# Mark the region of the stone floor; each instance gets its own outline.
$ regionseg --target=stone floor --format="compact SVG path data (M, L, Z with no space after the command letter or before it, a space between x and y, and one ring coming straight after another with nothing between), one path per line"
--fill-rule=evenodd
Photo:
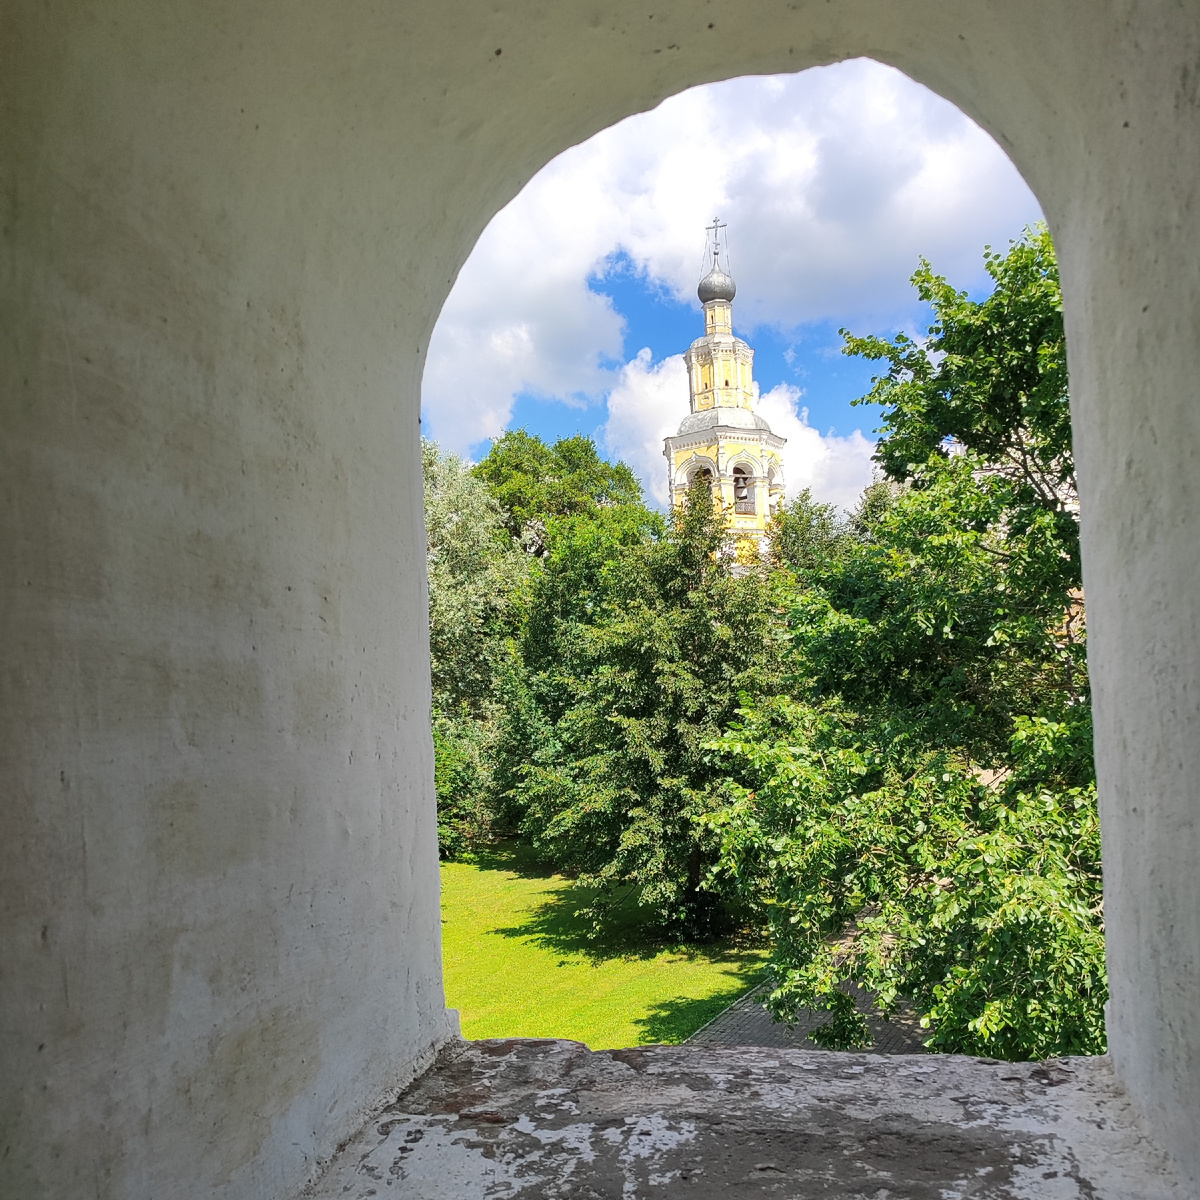
M676 1046L593 1052L579 1043L545 1040L453 1042L431 1068L351 1141L308 1195L311 1200L363 1200L368 1197L443 1200L483 1197L619 1200L766 1196L834 1200L1189 1200L1133 1115L1104 1058L1013 1064L953 1056L892 1056L753 1047Z
M829 1019L827 1014L808 1010L791 1026L773 1020L762 1002L769 985L763 984L746 994L689 1038L687 1044L701 1046L751 1046L819 1050L807 1035L815 1028ZM910 1012L902 1012L886 1021L872 1009L869 993L859 989L856 995L856 1005L867 1017L867 1026L873 1040L869 1050L878 1054L926 1054L923 1042L928 1033L921 1028L918 1017Z

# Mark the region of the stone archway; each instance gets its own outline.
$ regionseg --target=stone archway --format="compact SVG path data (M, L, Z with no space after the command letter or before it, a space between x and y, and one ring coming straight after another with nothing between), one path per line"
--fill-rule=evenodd
M440 987L417 424L423 351L450 283L487 220L554 153L692 83L870 55L901 69L956 103L998 138L1037 193L1057 237L1067 302L1106 847L1113 1058L1134 1099L1187 1168L1200 1172L1192 1131L1200 1104L1200 920L1198 557L1195 546L1200 359L1200 5L943 0L759 0L737 7L624 0L606 6L295 4L130 3L103 11L16 1L8 15L0 83L3 106L3 504L3 907L6 1129L0 1191L25 1196L285 1196L449 1030Z

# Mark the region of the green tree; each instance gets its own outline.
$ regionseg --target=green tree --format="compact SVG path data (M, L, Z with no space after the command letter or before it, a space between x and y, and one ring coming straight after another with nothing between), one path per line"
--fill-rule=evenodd
M547 646L551 654L529 654L538 671L533 682L550 722L547 739L533 751L520 787L526 835L546 857L600 892L591 914L600 928L614 905L632 897L654 925L695 936L711 934L721 919L718 897L701 886L714 861L715 841L699 819L719 805L722 783L705 747L731 721L740 689L761 690L777 647L772 635L772 576L762 570L737 570L707 483L699 481L660 537L648 524L629 526L615 556L595 555L596 543L577 534L553 551L534 589L534 605L556 629L542 633L532 624L533 642Z
M625 465L603 462L590 438L569 438L550 445L519 430L499 439L484 462L475 467L424 443L425 507L427 529L435 776L439 805L439 841L444 857L460 853L481 834L512 833L524 814L517 790L532 750L548 738L552 723L540 706L548 689L531 686L544 678L546 665L570 644L570 629L587 613L599 574L622 546L638 543L663 524L643 506L637 481ZM546 574L541 559L562 544L541 588L532 588L532 579Z
M888 363L888 369L861 402L882 405L885 411L876 458L890 480L922 480L930 464L963 449L974 459L974 467L1003 481L1006 518L1016 531L1052 537L1056 553L1041 556L1037 568L1052 572L1035 583L1049 596L1080 587L1077 492L1072 451L1065 341L1057 261L1047 228L1033 227L1004 254L986 249L983 261L995 285L990 295L979 303L953 288L923 260L912 280L921 299L933 305L936 318L923 344L901 334L891 340L854 336L845 331L846 353Z
M564 438L551 445L522 429L508 432L494 442L487 456L474 469L476 476L487 483L492 495L502 508L508 532L535 554L545 552L545 521L554 516L594 515L602 505L642 505L641 488L629 467L623 463L611 464L601 458L592 439L582 436Z
M820 1036L830 1045L857 1045L865 1032L846 985L865 984L886 1012L903 998L925 1015L935 1048L1015 1058L1102 1050L1105 990L1099 848L1060 301L1052 246L1044 230L1032 230L1005 255L987 254L995 290L978 303L953 290L924 263L913 280L937 316L927 342L847 337L847 349L889 363L869 397L886 408L877 460L890 479L840 531L810 505L777 532L778 553L796 568L798 587L788 619L792 640L788 697L746 697L739 726L713 743L733 771L733 802L707 820L722 841L718 878L757 908L773 929L777 986L771 1002L781 1016L812 1005L832 1014Z
M771 523L771 556L776 565L799 571L810 570L830 557L839 555L847 538L852 532L850 524L840 514L835 505L816 501L807 487L791 502L781 507Z
M1059 488L1072 479L1071 440L1061 294L1056 257L1048 229L1037 225L1003 254L986 249L983 262L995 285L990 295L978 303L954 288L923 259L912 280L920 298L933 306L936 318L922 344L902 334L891 340L845 334L846 353L887 362L889 368L864 400L886 407L877 459L891 478L902 479L951 437L967 445L1053 508L1060 504Z
M514 632L513 596L527 569L525 558L511 541L504 512L490 490L457 455L442 453L435 442L423 441L423 456L430 618L431 668L435 707L446 713L459 710L463 705L476 712L489 700L507 636Z
M721 869L771 924L776 982L770 1005L785 1018L802 1006L827 1009L831 1021L813 1037L834 1048L863 1044L866 1031L845 984L861 984L874 992L885 1014L905 999L931 1024L929 1044L935 1049L1016 1059L1103 1051L1105 987L1098 824L1093 785L1068 786L1081 740L1079 728L1028 716L1014 721L1009 779L983 780L966 754L924 745L921 730L894 720L885 727L831 703L777 701L755 705L719 745L737 770L733 802L710 821L721 837ZM1018 779L1017 763L1036 778Z
M443 856L458 854L487 823L485 801L490 785L490 761L498 714L496 701L497 681L506 664L508 642L517 629L518 615L513 602L528 567L527 556L512 544L500 506L484 484L458 456L442 453L435 443L427 441L422 443L427 540L435 773L439 818L439 843Z
M576 672L586 672L583 630L601 617L611 594L610 573L625 552L663 534L664 520L640 504L603 505L588 515L549 517L544 527L544 556L532 558L527 583L518 597L520 633L511 646L506 666L498 680L498 697L501 707L500 732L494 749L491 803L498 829L515 833L526 815L525 794L521 786L533 757L554 741L554 725L574 699L571 682Z

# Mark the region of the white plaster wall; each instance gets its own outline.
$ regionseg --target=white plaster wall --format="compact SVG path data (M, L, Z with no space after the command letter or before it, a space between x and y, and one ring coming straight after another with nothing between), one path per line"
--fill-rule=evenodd
M1113 1057L1135 1100L1187 1168L1200 1174L1194 1131L1200 1111L1200 885L1196 782L1200 774L1200 602L1195 525L1200 411L1200 3L1098 0L748 0L733 7L691 0L425 5L377 0L9 2L0 43L0 398L2 820L0 1195L27 1197L286 1197L446 1030L440 981L417 424L421 358L441 301L484 223L548 157L617 119L695 82L871 54L928 83L986 125L1012 155L1048 211L1063 259L1078 444L1108 880Z

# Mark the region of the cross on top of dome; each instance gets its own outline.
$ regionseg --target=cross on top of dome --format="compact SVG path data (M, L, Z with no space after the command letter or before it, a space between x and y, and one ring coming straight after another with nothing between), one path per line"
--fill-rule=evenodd
M736 293L736 286L730 274L721 264L721 231L728 227L715 218L712 224L706 228L706 233L711 234L712 256L712 264L708 273L700 281L697 294L702 303L707 303L717 300L732 302ZM728 254L726 240L726 259Z

